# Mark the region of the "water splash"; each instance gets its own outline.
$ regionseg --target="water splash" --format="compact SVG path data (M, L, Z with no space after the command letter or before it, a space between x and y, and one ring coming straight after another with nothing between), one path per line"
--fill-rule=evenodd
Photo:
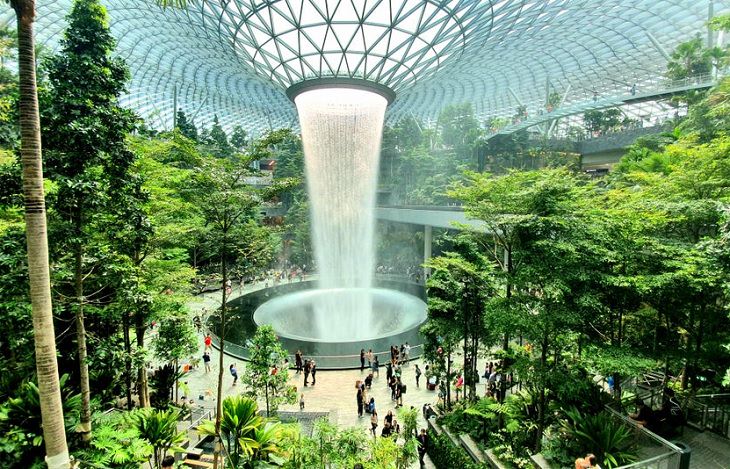
M366 90L334 88L308 90L295 97L301 128L312 223L312 236L319 275L319 288L324 289L353 288L348 295L322 295L315 307L314 320L322 340L355 339L371 336L373 322L371 286L374 263L374 212L380 149L384 117L387 101L382 96Z

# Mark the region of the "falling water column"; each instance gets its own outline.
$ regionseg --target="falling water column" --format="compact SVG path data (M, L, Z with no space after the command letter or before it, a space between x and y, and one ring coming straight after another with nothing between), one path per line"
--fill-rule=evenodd
M373 317L371 291L374 262L374 212L380 149L384 116L388 101L379 94L361 89L345 88L328 88L303 91L294 98L300 119L312 224L312 236L319 275L319 288L328 290L328 296L316 306L315 317L320 335L325 340L352 340L367 336Z

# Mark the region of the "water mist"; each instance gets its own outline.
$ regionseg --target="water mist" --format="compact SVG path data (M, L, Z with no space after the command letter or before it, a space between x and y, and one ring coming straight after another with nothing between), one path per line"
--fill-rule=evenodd
M319 276L319 289L328 292L319 298L314 307L314 320L320 337L325 340L366 338L372 334L372 279L374 264L374 211L382 131L387 100L379 94L359 89L332 88L304 91L295 98L301 126L312 226L312 239Z

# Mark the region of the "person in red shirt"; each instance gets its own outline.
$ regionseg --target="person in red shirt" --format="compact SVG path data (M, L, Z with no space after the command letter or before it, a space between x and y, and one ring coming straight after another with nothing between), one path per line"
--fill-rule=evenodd
M205 337L204 341L205 347L205 351L211 351L212 349L212 339L209 333Z

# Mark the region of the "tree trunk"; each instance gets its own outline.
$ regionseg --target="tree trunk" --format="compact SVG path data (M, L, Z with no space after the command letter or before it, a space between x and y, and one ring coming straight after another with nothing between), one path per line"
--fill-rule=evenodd
M541 451L542 435L544 431L545 423L546 391L545 381L547 373L547 363L549 340L549 331L545 329L541 349L541 358L540 363L541 367L540 392L538 404L538 417L537 428L534 446L536 454Z
M66 469L71 467L66 439L59 382L52 308L48 254L47 233L41 154L41 140L36 81L35 47L33 27L35 12L35 0L13 0L11 4L17 15L19 81L19 118L21 137L21 152L29 279L34 335L35 353L46 460L49 469Z
M142 361L137 371L137 389L139 404L140 407L150 407L149 391L147 381L147 375L146 364ZM136 345L137 351L143 350L145 343L144 336L146 329L145 316L139 306L135 314L135 323Z
M220 454L220 433L222 418L222 395L224 367L224 347L226 320L227 298L227 285L228 276L226 259L227 235L227 230L224 230L222 245L221 263L222 281L222 291L221 320L219 338L219 369L216 410L215 431L215 436L216 442L214 450L213 469L218 469Z
M75 247L75 266L74 270L75 292L76 307L75 318L77 341L79 368L79 376L81 395L81 401L80 420L77 430L81 437L83 443L87 445L91 438L91 419L89 378L87 358L86 336L84 318L84 302L82 261L83 253L83 248L80 244ZM81 236L81 214L77 211L75 218L76 236Z
M131 356L132 352L131 348L130 327L130 318L129 311L125 309L123 313L123 337L125 353L125 373L124 373L126 393L127 407L128 410L132 410L132 379L131 375L132 371L132 363Z

